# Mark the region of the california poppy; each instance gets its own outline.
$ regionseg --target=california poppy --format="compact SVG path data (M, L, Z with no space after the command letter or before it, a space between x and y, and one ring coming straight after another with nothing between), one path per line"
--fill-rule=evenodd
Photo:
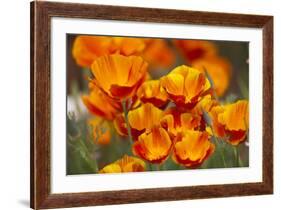
M211 109L210 115L212 119L214 135L224 138L229 142L234 145L237 145L243 141L244 141L247 134L248 126L248 120L249 114L248 105L248 101L244 100L240 100L235 103L222 106L218 106Z
M160 84L160 81L158 80L148 80L150 81L145 81L140 87L137 92L137 95L142 102L145 103L151 103L155 106L159 107L163 107L164 106L169 102L168 95L164 89Z
M137 38L121 37L116 37L94 36L86 36L82 35L77 37L76 38L73 45L72 53L75 60L78 65L89 68L94 60L102 56L117 53L127 56L132 55L138 54L144 50L145 46L145 42L141 39Z
M132 172L141 172L146 170L146 165L144 161L138 158L126 155L125 154L122 158L106 166L98 172L101 173L115 173Z
M147 67L148 65L141 57L137 56L123 56L118 54L109 55L103 56L95 60L91 66L92 72L99 85L110 97L115 98L121 100L125 100L133 96L136 92L138 87L143 83L146 78Z
M158 126L154 126L151 130L150 132L145 132L139 136L137 141L134 142L133 146L133 150L134 154L142 158L143 159L152 163L161 163L166 160L169 155L170 151L172 147L172 142L167 131L163 128Z
M182 107L189 108L189 109L193 108L200 99L209 92L211 87L210 83L205 74L196 69L183 65L172 70L169 74L165 76L160 79L162 85L170 97L174 102L177 106Z
M195 167L201 165L203 162L205 160L213 153L215 148L214 144L209 141L209 136L207 132L195 131L187 130L183 132L182 132L180 137L176 143L175 142L173 153L173 157L174 161L185 166L186 167Z

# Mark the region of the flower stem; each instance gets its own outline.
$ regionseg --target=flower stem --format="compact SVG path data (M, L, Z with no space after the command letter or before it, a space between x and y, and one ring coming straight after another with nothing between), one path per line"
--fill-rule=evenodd
M125 120L127 127L129 139L131 145L133 144L133 140L131 130L131 128L129 124L128 115L128 111L126 107L126 103L125 99L122 103L122 107L124 112L125 118Z
M222 149L224 148L221 147L217 149L219 149L219 150L222 161L225 168L227 167L224 156ZM218 139L217 138L217 137L214 136L215 141L218 147L220 144Z
M234 151L236 163L238 167L243 167L243 163L241 159L240 158L238 146L234 146Z

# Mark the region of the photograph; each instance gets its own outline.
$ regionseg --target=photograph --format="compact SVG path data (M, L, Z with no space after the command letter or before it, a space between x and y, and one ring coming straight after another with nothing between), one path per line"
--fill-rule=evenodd
M66 140L66 175L117 173L150 172L176 170L194 170L241 167L249 167L249 42L243 41L233 41L190 39L178 39L172 38L113 36L89 34L66 34L66 110L67 129Z

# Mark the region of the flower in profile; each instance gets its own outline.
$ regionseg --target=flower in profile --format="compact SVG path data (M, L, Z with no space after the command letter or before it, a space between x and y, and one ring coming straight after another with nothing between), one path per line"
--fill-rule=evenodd
M106 94L96 85L94 81L90 82L89 86L90 90L90 94L82 96L82 101L89 111L91 113L94 115L101 117L107 120L113 120L118 112L118 107L119 105Z
M86 36L82 35L77 37L74 42L72 50L72 54L77 64L83 67L90 67L94 60L102 56L117 53L127 56L132 55L138 54L144 50L145 46L145 42L141 39L137 38L117 37L93 36Z
M214 144L209 141L209 134L206 132L187 130L183 132L182 132L174 146L173 153L173 159L175 162L185 166L186 167L195 167L199 166L213 153L215 148Z
M154 126L149 132L145 132L138 137L138 140L134 142L133 147L133 153L143 159L152 163L157 163L159 164L165 161L169 155L170 151L172 147L172 142L169 136L169 135L165 129L159 126Z
M170 98L177 106L182 107L189 108L189 109L193 108L202 97L210 92L211 88L210 83L205 74L196 69L184 65L174 68L169 74L165 76L160 79L161 84L168 94Z
M150 81L145 81L140 87L137 92L137 95L140 100L144 103L150 103L157 107L162 107L166 105L169 101L168 100L168 96L166 92L162 86L160 85L160 81L158 80L148 80Z
M240 100L235 103L222 106L218 106L213 108L210 113L211 119L212 117L213 126L213 130L215 135L222 138L226 137L226 140L232 144L233 145L237 145L245 140L247 133L249 121L249 118L248 101L244 100Z
M106 145L110 143L111 135L110 131L110 127L107 120L106 122L104 119L97 117L96 118L89 120L88 124L89 124L92 130L92 135L94 142L102 145Z
M209 56L209 57L198 59L193 62L192 61L192 66L202 72L206 71L210 77L213 82L213 87L215 91L218 96L223 96L227 89L229 85L231 77L231 66L229 62L224 58L217 56Z
M203 58L214 55L218 52L217 51L216 45L209 41L197 40L175 40L176 47L177 46L178 46L186 60L189 62L192 62L196 60L197 59Z
M134 172L142 172L146 170L146 165L144 161L138 158L126 155L125 154L122 158L106 166L98 172L101 173L117 173Z
M109 55L103 56L95 60L91 66L91 70L96 79L98 84L110 97L122 100L126 99L133 96L136 92L138 87L143 83L146 77L147 67L148 64L141 57L137 56L123 56L118 54Z
M169 67L173 64L175 60L175 56L174 53L168 45L166 41L162 39L144 39L146 43L146 47L144 51L143 50L143 55L144 59L148 61L152 66L168 68Z

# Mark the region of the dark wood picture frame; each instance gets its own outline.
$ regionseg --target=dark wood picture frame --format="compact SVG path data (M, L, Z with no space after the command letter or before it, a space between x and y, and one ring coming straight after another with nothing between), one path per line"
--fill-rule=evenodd
M85 4L61 3L36 1L31 3L31 197L31 207L35 209L50 208L71 207L112 204L117 204L175 200L207 198L250 195L269 194L273 194L273 16L267 16L205 12L128 7L108 6ZM188 186L165 188L157 188L134 190L129 190L98 192L88 192L57 194L51 194L50 183L50 138L51 128L50 124L51 120L50 91L51 76L50 69L50 31L51 33L50 23L52 17L82 18L93 19L120 20L164 23L185 24L210 25L217 26L232 26L254 28L261 28L263 37L263 141L263 177L262 182L252 183L215 185L203 186Z

